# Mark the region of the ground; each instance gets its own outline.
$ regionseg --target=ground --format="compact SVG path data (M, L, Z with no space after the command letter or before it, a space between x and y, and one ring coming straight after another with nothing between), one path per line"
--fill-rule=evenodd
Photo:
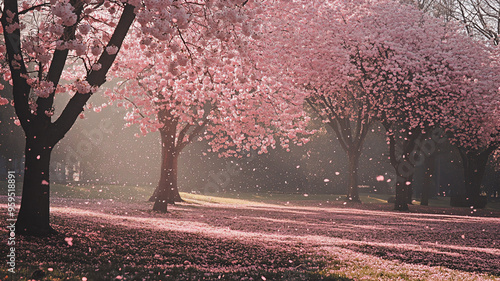
M185 202L169 207L169 213L157 213L150 211L152 206L142 196L128 197L127 191L125 196L114 199L96 196L70 198L62 193L52 199L52 225L61 234L48 238L16 237L16 275L7 275L6 265L2 263L0 280L27 280L34 274L44 275L44 280L293 280L500 280L500 210L473 210L459 208L411 206L412 213L393 212L390 204L383 203L377 198L364 196L365 204L345 205L333 195L259 196L239 196L244 199L186 194L182 194ZM5 247L1 247L0 256L7 256ZM3 209L7 200L1 200ZM6 222L6 216L2 213L2 220ZM97 193L101 194L102 188L98 187Z

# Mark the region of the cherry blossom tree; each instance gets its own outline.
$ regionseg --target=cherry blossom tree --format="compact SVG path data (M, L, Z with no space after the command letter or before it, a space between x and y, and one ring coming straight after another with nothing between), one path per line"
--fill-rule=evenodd
M388 1L341 1L313 7L316 17L304 16L304 22L292 17L292 23L285 23L281 33L271 33L271 37L284 47L271 52L287 58L279 65L287 71L283 75L292 77L290 84L305 90L311 105L332 127L349 155L353 155L351 162L351 179L355 178L356 157L359 153L363 138L369 125L377 119L387 129L391 163L397 174L395 210L407 210L411 192L411 184L414 167L419 160L416 151L418 140L427 137L431 129L447 121L453 115L457 105L475 87L473 80L481 78L478 74L486 62L488 55L485 45L470 38L454 23L448 23L428 15L412 6ZM353 179L350 190L355 190ZM325 21L322 17L336 20Z
M307 100L310 106L322 119L326 124L332 128L336 138L338 139L342 147L346 152L348 156L348 167L349 175L348 182L347 201L360 202L358 188L358 171L359 161L363 144L370 127L374 121L373 114L369 110L371 103L368 97L369 93L353 90L357 88L353 83L349 83L352 84L343 91L333 93L327 90L321 91L310 95ZM365 81L357 81L362 84Z
M491 101L492 108L485 110L483 105L476 105L476 102L491 99L491 89L487 90L483 86L483 94L479 94L475 91L468 93L475 98L469 98L470 102L462 104L460 115L463 121L457 122L461 125L454 124L450 129L451 140L457 147L462 158L466 189L465 193L457 192L453 199L453 204L460 205L472 205L476 207L485 204L478 202L482 178L489 156L497 147L495 138L497 134L494 130L488 132L489 136L483 133L489 130L483 128L491 128L493 120L497 118L493 113L496 102ZM484 44L498 46L499 42L500 22L500 6L498 1L481 0L477 1L460 0L446 1L416 1L419 8L448 20L455 20L462 23L467 34L476 38L484 40ZM481 77L489 77L487 84L494 88L497 83L495 78L497 71L493 68L486 67L486 73ZM469 131L470 135L464 134L465 131ZM493 57L492 61L499 61ZM482 119L487 115L489 119Z
M373 5L373 12L364 17L360 24L370 28L369 41L374 48L370 55L384 62L372 75L373 81L380 81L376 86L383 95L382 99L378 104L378 118L387 130L390 147L390 160L397 174L395 210L406 210L411 194L411 186L413 171L416 164L423 160L418 147L418 141L429 136L432 128L445 124L455 113L456 106L466 98L467 93L474 90L473 80L481 78L478 74L484 65L487 52L485 45L469 37L461 31L460 27L453 23L445 24L442 20L431 17L408 5L395 5L381 2ZM365 64L365 68L370 69L370 65ZM399 152L396 146L399 142L400 147Z
M333 137L337 138L348 157L348 167L349 175L348 180L347 201L360 202L358 188L358 167L363 143L368 132L375 119L374 103L378 102L380 94L373 90L372 80L368 77L361 75L364 65L371 62L365 62L361 49L365 48L359 40L353 44L351 37L356 30L350 29L352 26L351 22L342 20L342 13L336 13L332 11L324 10L317 17L313 30L329 36L319 36L315 33L311 36L301 33L294 33L303 40L300 44L309 61L301 62L301 71L308 72L308 76L301 75L301 79L307 78L299 83L305 85L307 102L313 110L334 133ZM337 19L332 23L331 18Z
M218 151L221 156L244 156L252 150L264 153L270 148L275 148L277 144L287 147L289 141L303 143L307 138L299 138L306 132L305 128L308 118L303 115L302 103L292 104L287 102L287 95L279 89L279 83L273 83L260 76L260 71L254 69L250 58L246 58L249 51L245 46L230 42L212 39L195 31L183 32L183 37L169 43L168 49L162 42L157 43L147 38L143 39L144 51L138 51L139 42L127 42L123 55L119 59L112 71L112 75L121 80L113 91L107 91L112 100L130 109L126 117L129 125L138 124L142 134L158 131L161 137L162 150L160 180L150 201L155 202L153 210L166 212L168 203L181 201L177 184L178 169L177 165L179 156L185 147L194 141L207 140L214 151Z
M425 25L436 25L431 18L422 18L422 13L408 6L387 2L374 3L366 2L355 9L345 12L348 16L343 16L349 19L346 23L347 36L343 41L343 46L348 50L350 62L355 68L345 76L358 84L358 89L365 92L365 100L363 108L368 114L369 118L380 121L388 132L390 161L397 173L396 190L396 200L395 209L405 210L408 196L411 192L411 184L412 173L401 169L404 159L415 149L415 142L421 135L423 129L428 127L431 117L429 112L420 111L419 104L425 104L432 94L425 89L428 85L420 81L430 73L431 63L423 58L426 54L422 54L422 49L429 48L428 44L436 39L436 35L426 34ZM417 44L409 45L411 38L418 38ZM401 149L396 149L398 142Z
M473 90L467 93L467 97L460 103L458 108L452 119L450 119L447 125L447 130L450 141L458 147L462 160L464 172L465 193L455 192L454 197L454 204L465 206L471 206L475 208L480 208L484 207L486 202L480 198L482 180L490 157L500 146L500 125L499 120L500 92L500 69L498 63L498 56L493 54L496 50L492 50L492 52L489 63L484 65L480 72L479 79L475 80Z
M105 79L105 74L113 62L116 52L98 52L92 59L102 66L100 71L91 71L81 80L75 82L74 86L79 93L74 96L56 121L51 122L55 92L63 90L58 85L67 60L70 55L82 56L88 52L83 38L87 28L94 21L92 9L97 9L109 16L108 24L116 24L116 32L106 38L106 42L99 43L101 49L103 44L118 49L129 27L135 18L134 7L127 4L122 7L112 6L123 10L120 18L111 14L97 3L86 3L77 1L48 3L42 2L27 3L18 8L18 1L4 1L1 20L7 57L10 72L6 78L13 84L13 100L17 117L26 135L25 168L22 202L16 226L18 233L37 234L42 235L52 233L53 229L49 226L49 163L52 149L71 127L79 115L95 87L101 86Z
M244 6L258 6L258 3L246 5L248 1L236 0L205 1L157 0L133 0L123 1L83 0L57 1L30 0L21 3L15 0L5 0L0 7L2 28L4 43L0 45L2 57L8 65L8 71L4 72L4 79L10 81L13 87L13 102L17 116L26 136L26 158L22 202L16 226L17 233L44 235L54 232L49 223L49 167L51 151L58 142L69 130L81 114L87 101L106 80L106 75L114 61L130 28L134 24L141 33L141 39L152 38L161 41L167 41L175 37L182 37L183 31L192 26L197 26L204 35L224 40L233 40L232 33L241 33L246 19ZM67 91L75 93L65 107L59 112L55 112L53 104L56 93ZM85 66L83 71L67 70L67 62L73 62ZM63 77L67 78L70 86L62 86L59 80ZM0 103L4 104L9 101L3 96Z
M431 134L433 128L448 124L471 93L477 90L477 80L490 81L490 85L495 86L492 79L485 79L488 75L481 74L490 62L490 51L487 45L468 37L457 22L447 22L426 14L412 6L399 4L389 1L385 2L359 1L333 2L312 3L306 11L297 9L280 14L275 21L279 27L271 28L264 36L271 47L265 57L276 77L304 92L315 111L338 132L337 136L347 151L353 148L359 154L359 146L353 145L361 143L359 136L363 136L362 126L357 126L357 134L351 134L352 124L369 124L374 119L380 121L387 130L391 163L396 171L397 180L395 209L406 210L411 202L413 172L419 161L419 142L428 137L440 138Z
M350 201L359 202L357 178L358 163L363 141L372 121L369 111L364 105L370 102L366 99L367 94L347 76L349 71L355 71L350 66L348 50L342 48L342 42L347 37L346 24L341 22L342 14L332 8L340 3L332 1L310 1L306 4L296 1L285 8L281 7L267 7L263 13L268 19L262 30L262 37L257 46L253 46L255 52L261 56L255 60L267 68L266 75L270 76L286 85L297 98L290 99L288 103L294 103L305 99L315 116L320 117L326 125L331 127L349 156L349 185L347 197Z

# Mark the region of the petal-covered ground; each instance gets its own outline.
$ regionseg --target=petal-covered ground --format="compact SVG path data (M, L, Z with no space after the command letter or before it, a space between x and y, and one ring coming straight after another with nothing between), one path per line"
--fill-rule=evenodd
M315 280L319 279L348 280L500 280L500 219L492 212L471 216L444 214L432 214L428 207L426 213L407 213L393 212L387 204L369 204L354 206L334 205L310 206L297 206L259 203L240 200L226 200L186 195L188 201L169 207L169 213L152 213L150 203L106 200L52 199L53 225L62 235L50 238L30 238L18 237L18 264L27 276L39 267L49 275L74 276L74 280L116 280L197 280L202 279L245 280Z

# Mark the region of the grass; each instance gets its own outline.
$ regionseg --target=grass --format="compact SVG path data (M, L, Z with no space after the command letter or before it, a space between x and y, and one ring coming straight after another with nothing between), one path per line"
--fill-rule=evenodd
M153 187L135 186L111 185L85 184L72 185L52 184L50 190L52 198L53 197L83 199L107 199L131 201L147 201L153 192ZM0 181L0 190L2 195L7 193L7 183L4 181ZM16 195L21 195L22 183L18 182L16 184Z
M245 205L258 203L286 205L290 204L297 205L307 205L325 203L343 203L345 196L336 194L293 194L271 193L220 193L203 195L199 194L183 193L181 191L181 196L186 200L191 200L208 202L212 203L241 204ZM373 203L387 203L387 199L390 195L384 195L360 194L361 201L368 204Z
M51 185L51 193L53 197L88 199L107 199L133 201L147 201L152 194L153 188L149 187L135 186L107 185L80 185L72 186L53 184L55 185Z
M181 196L186 200L202 201L211 203L242 204L258 203L286 205L288 204L299 205L305 205L336 204L343 204L345 201L345 195L331 194L292 194L270 193L222 193L202 195L198 194L182 193L181 191ZM360 193L360 199L363 204L382 204L387 203L388 198L392 195L385 194L365 193ZM429 207L452 208L449 203L449 197L437 197L429 199ZM500 211L500 202L489 202L485 209ZM414 200L414 205L420 205L420 201Z
M337 194L294 194L272 193L219 193L203 195L199 194L185 193L181 192L181 197L185 200L194 202L199 201L214 203L226 204L245 205L258 203L286 205L288 204L299 205L313 205L343 203L345 196ZM138 186L111 185L88 184L73 185L51 184L51 195L54 197L84 199L110 199L122 201L147 201L153 192L154 187ZM362 204L378 204L387 203L387 199L392 195L385 194L367 193L361 193L360 197ZM450 207L449 201L449 197L436 197L429 199L429 207L436 207L445 208ZM485 209L490 210L500 211L500 202L489 202ZM0 181L0 194L7 194L7 183L4 181ZM17 182L16 195L21 195L21 183ZM420 201L415 200L413 205L420 205Z

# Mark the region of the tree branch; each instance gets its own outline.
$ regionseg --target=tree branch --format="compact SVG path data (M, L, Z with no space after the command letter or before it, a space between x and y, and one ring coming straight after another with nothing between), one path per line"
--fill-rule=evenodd
M29 8L19 12L19 15L22 15L34 10L38 9L42 7L48 7L51 5L48 3L43 3L38 5L32 6Z
M37 98L37 116L44 116L50 120L50 117L48 117L44 114L46 110L49 110L53 105L55 93L55 89L56 89L65 66L69 51L68 49L55 49L53 56L47 76L47 80L53 83L54 87L54 91L46 98ZM64 28L64 32L59 39L65 42L74 39L76 31L77 26L80 20L80 16L83 9L83 5L79 1L70 1L71 5L75 8L75 13L78 18L77 22L72 26L67 26ZM75 6L79 4L79 6Z
M73 125L90 97L92 93L76 93L68 103L58 119L54 123L57 129L56 142L62 138L69 130ZM135 18L134 6L126 4L115 30L107 46L116 46L119 50ZM113 55L108 54L105 48L98 61L103 67L97 71L91 71L85 80L92 86L99 87L106 81L106 75L119 52Z
M6 27L13 23L19 23L18 7L17 0L5 0L4 5L4 9L0 20L4 31L4 38L7 51L7 58L11 74L13 85L13 95L15 112L18 117L22 127L26 134L30 135L30 125L29 121L32 115L31 114L28 101L31 88L27 83L26 79L27 75L27 69L22 56L21 47L21 34L19 29L17 29L11 33L8 33ZM7 11L13 12L14 16L12 21L10 24L7 19Z

